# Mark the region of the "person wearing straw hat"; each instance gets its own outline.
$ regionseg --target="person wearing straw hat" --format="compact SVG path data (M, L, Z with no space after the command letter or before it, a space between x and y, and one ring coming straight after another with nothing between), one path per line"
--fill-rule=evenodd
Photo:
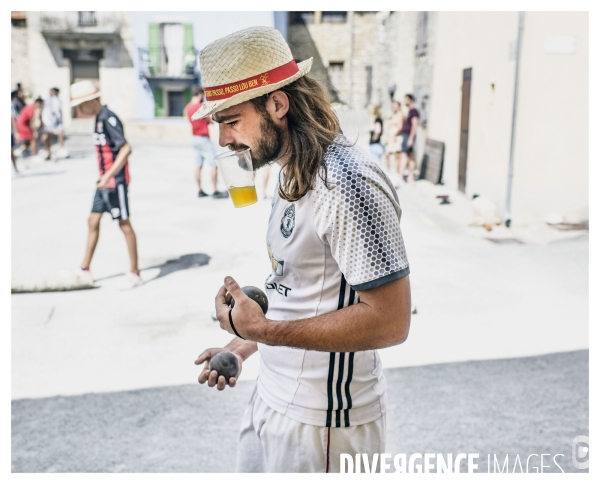
M381 362L376 350L404 342L408 335L411 309L408 261L400 228L401 209L393 184L366 153L352 145L343 135L325 89L308 75L313 59L297 63L282 35L271 27L253 27L221 38L200 51L200 66L207 100L194 117L211 116L219 125L219 144L236 151L250 148L255 170L274 161L282 167L267 229L267 248L272 270L265 283L269 306L267 313L247 297L233 277L227 276L215 299L216 315L222 329L236 336L225 348L208 348L194 362L205 365L197 380L219 390L235 386L239 374L227 381L209 368L210 358L224 350L233 353L241 364L257 350L261 356L258 382L244 415L238 443L237 470L241 472L340 472L342 455L367 454L370 463L375 455L385 452L385 420L387 400Z
M126 275L128 286L134 287L142 284L138 263L136 235L131 224L128 197L128 186L130 182L128 158L132 151L124 135L123 125L117 115L100 102L100 92L91 80L82 80L71 85L71 107L78 107L83 114L95 117L94 143L96 147L99 172L99 178L96 183L96 189L88 222L89 229L85 253L78 275L83 280L93 280L90 270L90 266L99 237L100 221L103 213L108 212L113 220L117 220L126 240L130 259L130 268Z

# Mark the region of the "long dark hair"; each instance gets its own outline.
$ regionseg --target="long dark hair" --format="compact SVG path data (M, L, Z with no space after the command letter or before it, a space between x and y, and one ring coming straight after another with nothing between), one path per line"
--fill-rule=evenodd
M313 188L318 175L327 185L327 170L324 160L325 154L329 146L333 143L336 136L340 134L340 124L336 114L331 107L329 96L320 83L306 76L304 76L291 83L279 89L287 94L289 101L289 109L287 115L289 138L288 150L290 157L289 161L283 168L285 176L283 181L279 188L279 193L282 198L288 201L297 201ZM250 100L258 112L266 112L267 95Z

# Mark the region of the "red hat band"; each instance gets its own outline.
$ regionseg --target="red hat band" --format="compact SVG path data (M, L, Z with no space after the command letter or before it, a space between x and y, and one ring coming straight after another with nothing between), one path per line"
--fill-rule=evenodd
M207 101L216 101L230 98L239 93L255 89L283 81L295 75L299 70L298 65L294 59L288 63L276 68L236 82L217 86L205 87L205 95Z

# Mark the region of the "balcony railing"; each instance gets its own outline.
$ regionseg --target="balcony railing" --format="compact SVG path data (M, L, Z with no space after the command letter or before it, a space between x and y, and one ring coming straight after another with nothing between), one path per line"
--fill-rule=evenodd
M95 27L97 24L96 16L94 11L78 11L78 27Z
M181 49L173 49L161 47L154 49L150 49L138 48L140 64L140 68L144 77L150 78L157 77L180 78L193 76L199 77L197 60L199 52L196 50L185 52Z
M122 25L122 21L113 14L109 12L71 12L57 13L53 15L44 15L40 17L40 29L44 32L79 31L83 32L88 31L99 31L97 30L116 32L120 32Z

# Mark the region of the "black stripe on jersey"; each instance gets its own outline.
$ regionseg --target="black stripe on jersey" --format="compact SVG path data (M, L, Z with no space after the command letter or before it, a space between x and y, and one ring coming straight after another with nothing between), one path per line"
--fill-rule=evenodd
M328 405L326 421L326 427L331 427L332 414L333 406L333 379L335 364L335 353L331 351L330 355L329 368L329 372L327 384L327 389Z
M341 427L341 412L343 408L342 389L342 382L344 374L344 369L345 353L340 353L339 358L339 362L338 375L336 387L336 392L338 403L338 407L336 411L336 427Z
M346 382L345 389L347 403L347 407L344 411L345 426L348 427L350 426L349 410L352 408L352 401L350 393L350 385L352 378L353 372L354 352L349 353L348 368L348 374Z
M333 380L335 368L335 362L336 352L330 352L329 371L327 383L327 387L328 407L326 417L326 426L331 428L333 408ZM338 310L344 307L346 287L346 281L344 275L342 274L338 304ZM340 419L339 412L342 406L340 391L338 390L337 394L338 396L338 410L336 413L336 419L338 423ZM343 378L343 372L342 370L338 376L338 382L337 387L341 387L341 382L340 378ZM343 362L341 367L343 371Z
M353 374L354 352L350 352L348 362L348 373L346 382L345 387L345 391L347 403L347 407L344 411L344 416L345 426L348 427L350 426L349 410L352 408L352 401L350 393L350 386ZM349 306L353 304L356 296L354 289L351 288L349 298Z
M343 308L344 306L345 301L346 283L345 277L342 275L340 290L338 304L338 310Z

